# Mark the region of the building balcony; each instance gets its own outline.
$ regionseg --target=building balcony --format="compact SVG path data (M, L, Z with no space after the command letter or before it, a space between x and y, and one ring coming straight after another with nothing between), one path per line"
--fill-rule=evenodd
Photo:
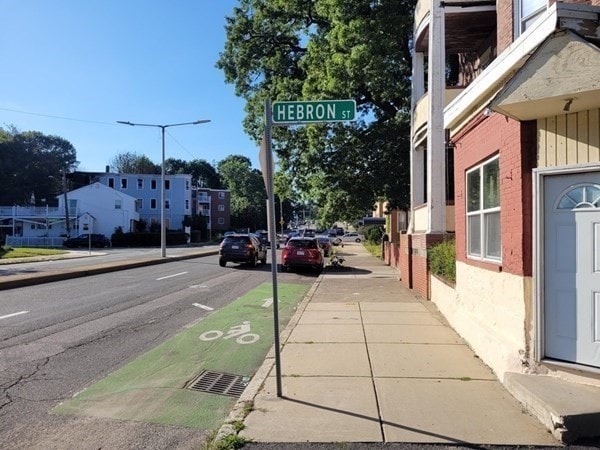
M211 199L212 198L208 195L203 195L201 194L197 196L197 201L200 203L210 203Z
M429 105L429 96L426 92L421 98L417 100L413 116L414 123L413 126L414 131L413 136L413 143L417 144L425 139L427 132L428 113ZM445 101L444 106L446 106L465 90L463 87L451 87L446 89L445 94Z
M417 233L424 233L428 228L428 213L427 202L414 208L413 222L414 232ZM455 206L452 204L446 204L446 231L451 232L455 231Z
M473 52L479 52L481 42L489 38L496 28L496 0L456 0L444 5L446 53L451 54ZM415 7L415 51L427 53L428 46L430 17L432 0L420 0Z
M0 218L64 218L65 214L65 207L50 207L20 206L0 206ZM78 208L69 208L69 215L75 217L78 213Z

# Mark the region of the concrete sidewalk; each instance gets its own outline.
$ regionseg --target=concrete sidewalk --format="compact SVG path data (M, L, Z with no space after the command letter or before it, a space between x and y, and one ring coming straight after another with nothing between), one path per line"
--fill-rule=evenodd
M282 335L282 398L277 398L273 351L244 393L228 421L243 420L245 427L239 435L256 442L388 442L521 445L560 445L540 422L523 411L522 407L504 388L494 375L446 323L433 304L422 300L399 283L396 271L368 253L362 245L346 245L342 252L346 255L345 268L335 271L328 269L319 279ZM245 417L244 406L253 401L252 411Z

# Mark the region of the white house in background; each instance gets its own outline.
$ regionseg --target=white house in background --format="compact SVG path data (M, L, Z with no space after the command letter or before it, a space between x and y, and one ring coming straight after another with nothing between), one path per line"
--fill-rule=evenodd
M72 191L68 192L67 197L69 209L78 211L77 219L71 232L72 236L84 233L94 233L103 234L110 237L118 226L125 232L134 231L136 222L140 219L136 206L136 198L111 188L101 183L97 182ZM64 211L64 196L59 196L59 210Z
M66 235L75 236L84 233L92 233L103 234L110 238L117 227L121 227L124 232L134 231L136 222L140 220L135 198L97 182L66 193L68 212L65 208L65 195L56 196L59 202L58 207L10 206L0 206L0 236L7 235L6 244L19 246L24 245L61 246ZM0 245L5 243L0 239ZM67 221L69 232L67 233Z

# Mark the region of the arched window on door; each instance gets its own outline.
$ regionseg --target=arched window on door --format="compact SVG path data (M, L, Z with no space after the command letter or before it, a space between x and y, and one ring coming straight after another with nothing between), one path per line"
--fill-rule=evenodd
M595 209L600 208L600 184L584 183L571 186L561 194L555 204L555 210L591 209Z

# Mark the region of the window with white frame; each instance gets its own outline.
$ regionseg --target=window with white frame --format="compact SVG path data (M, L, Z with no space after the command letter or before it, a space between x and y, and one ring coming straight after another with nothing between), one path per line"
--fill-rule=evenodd
M157 202L156 198L151 198L150 201L150 208L152 209L156 209L157 207Z
M122 178L121 181L121 189L127 189L127 178Z
M495 262L501 262L501 240L499 174L499 158L497 156L469 170L466 175L467 208L467 257L474 259Z
M222 211L221 212L225 211L225 205L221 204L219 204L218 207L218 211Z
M188 199L186 199L185 202L185 209L188 210L189 210L189 207L190 203Z
M142 178L138 178L137 181L137 188L138 190L142 190L143 188L143 180Z
M225 222L224 218L218 218L218 224L219 224L223 225Z
M115 209L122 209L122 200L120 199L115 199Z
M548 6L548 0L515 0L515 36L518 37L541 15L545 12Z
M219 192L218 194L218 198L220 199L224 199L225 197L225 193L223 192Z
M187 178L185 181L185 190L190 190L190 182Z
M170 188L170 180L166 179L165 178L165 182L164 186L165 190L169 190Z
M152 190L156 190L157 188L157 180L153 179L151 181L151 188Z
M113 188L114 188L114 180L115 182L114 178L110 177L108 179L108 187Z
M164 204L166 210L170 209L170 201L169 199L165 199L165 206Z

